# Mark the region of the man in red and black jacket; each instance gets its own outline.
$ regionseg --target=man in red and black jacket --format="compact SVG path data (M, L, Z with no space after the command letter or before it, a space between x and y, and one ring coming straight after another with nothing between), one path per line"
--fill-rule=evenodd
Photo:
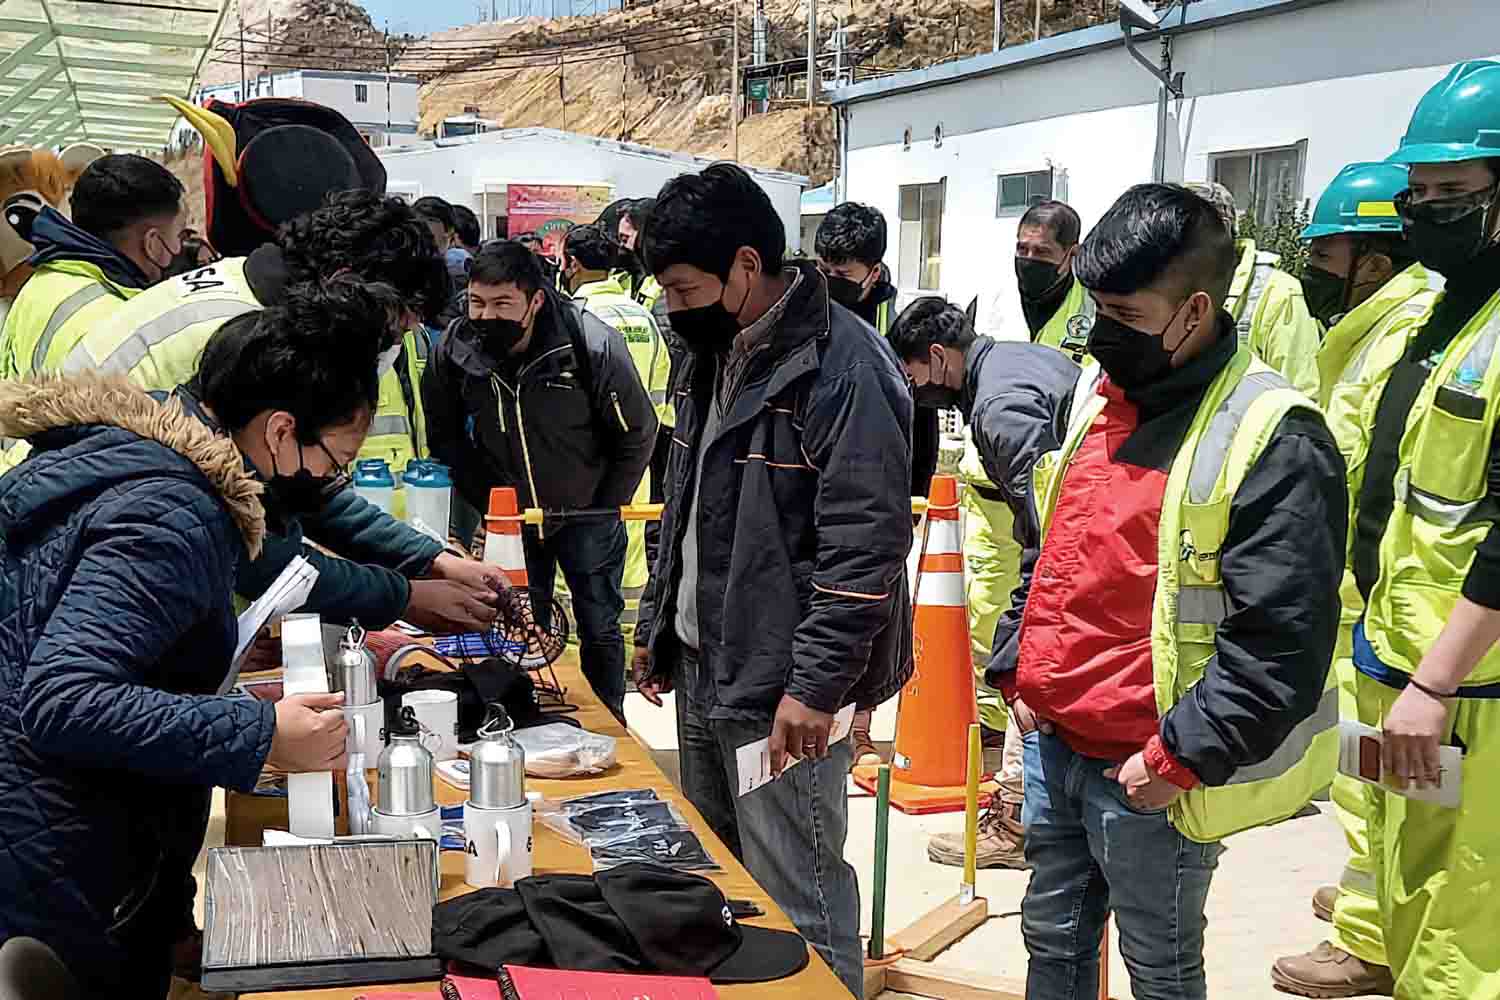
M1163 714L1156 696L1158 658L1152 635L1168 474L1201 418L1205 398L1240 350L1232 319L1221 309L1235 264L1231 238L1208 202L1175 185L1141 185L1123 195L1081 246L1073 267L1098 306L1087 348L1106 376L1092 389L1104 402L1058 476L1063 477L1025 602L1017 664L994 663L987 680L1004 692L1025 735L1025 851L1033 875L1023 907L1023 929L1029 953L1028 999L1053 1000L1096 995L1100 935L1108 911L1115 912L1135 997L1146 1000L1204 1000L1206 990L1202 956L1204 905L1221 846L1191 841L1173 826L1167 809L1187 789L1228 784L1238 770L1267 760L1320 704L1334 641L1347 517L1344 463L1320 414L1310 406L1293 406L1277 424L1229 500L1228 528L1219 555L1225 608L1205 672Z

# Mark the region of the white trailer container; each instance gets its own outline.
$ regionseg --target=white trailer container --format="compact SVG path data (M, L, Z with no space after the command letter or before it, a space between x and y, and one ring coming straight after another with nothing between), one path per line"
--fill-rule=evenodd
M505 235L509 185L608 186L611 199L655 196L665 182L678 174L703 170L712 160L612 140L540 128L518 128L450 139L427 141L379 151L388 173L388 192L412 199L432 195L472 209L481 219L486 239ZM809 179L801 175L746 167L769 196L785 226L789 253L800 246L800 196Z

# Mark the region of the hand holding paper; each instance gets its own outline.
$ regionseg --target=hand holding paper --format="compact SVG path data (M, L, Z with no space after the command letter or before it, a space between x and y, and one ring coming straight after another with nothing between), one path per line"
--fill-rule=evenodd
M770 782L801 761L796 757L787 762L779 774L772 769L771 738L754 741L739 748L736 752L736 765L738 781L738 795L742 796ZM832 727L827 739L827 746L832 746L847 737L852 727L856 707L852 704L844 706L833 718Z

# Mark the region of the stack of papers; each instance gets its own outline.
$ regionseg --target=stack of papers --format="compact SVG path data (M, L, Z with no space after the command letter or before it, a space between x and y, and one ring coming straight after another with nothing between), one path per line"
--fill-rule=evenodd
M238 618L238 639L233 662L218 691L221 695L227 693L237 680L243 659L262 628L300 608L306 601L318 577L318 570L303 556L298 556L290 562L267 591L251 604Z

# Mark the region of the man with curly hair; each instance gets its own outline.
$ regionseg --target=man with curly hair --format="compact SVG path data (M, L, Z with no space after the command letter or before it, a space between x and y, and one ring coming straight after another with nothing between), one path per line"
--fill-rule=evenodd
M275 240L244 257L229 258L190 271L139 295L90 332L62 362L63 372L87 369L125 372L146 390L170 392L191 379L205 343L230 318L282 303L290 286L347 273L394 288L400 304L389 328L371 333L382 338L380 396L372 427L359 457L385 459L398 474L410 458L426 456L425 420L419 398L420 377L430 351L420 322L443 304L448 286L444 264L425 221L400 199L356 190L330 194L322 207L283 226ZM433 630L480 629L493 619L493 568L444 552L444 547L344 490L322 500L318 510L301 512L308 538L349 559L330 558L302 545L301 531L272 532L259 559L240 564L237 593L248 599L263 593L295 555L307 554L321 573L305 608L341 622L356 619L367 628L384 628L400 617Z

